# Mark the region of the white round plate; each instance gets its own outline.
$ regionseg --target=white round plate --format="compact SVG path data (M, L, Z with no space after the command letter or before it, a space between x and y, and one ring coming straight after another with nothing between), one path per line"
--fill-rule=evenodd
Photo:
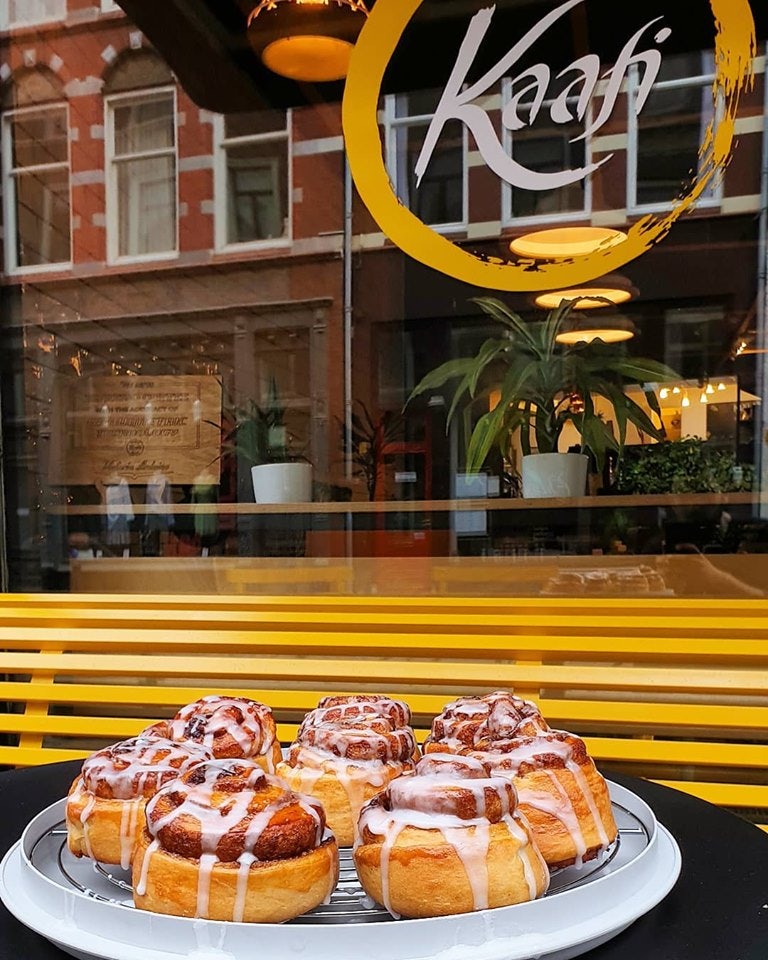
M257 941L259 960L468 960L570 960L611 939L658 904L671 890L680 874L681 860L678 845L641 799L617 784L609 784L622 838L617 853L597 870L586 864L581 880L575 867L557 876L553 891L543 900L458 916L394 922L377 911L361 917L360 911L340 911L338 902L286 925L252 925L171 917L134 910L128 892L109 885L113 899L105 899L93 890L73 887L67 848L55 831L62 821L65 801L61 800L37 816L0 865L0 896L8 909L20 921L74 957L86 960L252 960ZM58 839L57 859L35 852L53 841ZM108 882L88 864L94 886Z

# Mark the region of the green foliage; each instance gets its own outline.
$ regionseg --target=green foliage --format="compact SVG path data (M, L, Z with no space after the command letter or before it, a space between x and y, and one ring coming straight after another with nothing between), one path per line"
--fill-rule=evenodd
M566 424L572 421L581 438L583 451L593 453L601 469L608 450L622 452L629 423L652 439L662 439L664 429L655 425L643 407L624 394L626 384L648 384L678 378L670 368L653 360L628 357L622 348L598 340L588 344L562 345L556 341L578 301L569 301L550 313L544 322L527 323L497 299L484 298L474 301L505 329L502 336L485 340L475 357L452 360L428 374L412 393L411 398L442 387L450 381L458 381L448 415L449 425L461 409L468 426L474 410L485 410L473 428L467 450L467 472L477 472L495 446L506 456L510 436L519 429L524 454L531 453L530 432L533 428L538 453L557 452L559 439ZM613 408L618 437L593 409L595 396L603 397ZM658 399L652 389L645 390L651 411L659 413ZM500 391L500 402L488 412L489 398L492 392Z
M304 459L291 453L289 449L289 439L285 422L285 409L281 403L275 377L270 382L266 407L261 407L251 399L240 405L232 403L225 405L223 413L222 436L222 455L230 454L250 466Z
M750 492L754 483L754 468L750 465L741 466L733 452L715 448L700 439L689 438L679 440L628 448L619 467L616 484L617 492L626 494L713 493Z
M394 457L386 453L386 447L398 438L403 422L403 417L399 414L387 411L374 420L364 403L356 401L357 410L353 410L351 418L351 430L348 431L344 423L340 422L343 452L348 461L352 464L354 476L364 479L370 502L375 499L377 483L382 473L385 464L393 461Z

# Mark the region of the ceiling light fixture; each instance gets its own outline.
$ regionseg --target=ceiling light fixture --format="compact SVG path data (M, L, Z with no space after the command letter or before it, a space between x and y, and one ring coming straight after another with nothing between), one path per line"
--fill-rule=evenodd
M557 259L579 257L610 249L628 239L628 235L622 231L606 228L584 226L560 228L538 231L522 236L511 241L509 249L519 257L534 259Z
M601 309L626 303L638 295L638 291L629 279L619 274L612 274L598 278L593 282L582 287L549 292L538 295L534 301L537 306L544 309L556 309L565 302L572 301L574 310L580 311Z
M266 67L275 73L297 82L326 82L342 80L346 77L353 46L368 14L367 6L363 0L261 0L253 9L248 20L248 35L250 43Z

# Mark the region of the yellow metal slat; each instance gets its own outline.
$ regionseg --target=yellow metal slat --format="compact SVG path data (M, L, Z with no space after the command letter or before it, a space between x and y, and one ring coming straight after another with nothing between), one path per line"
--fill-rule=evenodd
M381 683L456 684L457 679L468 687L478 686L525 687L663 692L717 692L723 694L765 694L768 689L768 672L759 670L720 670L645 668L635 667L530 665L489 662L475 663L424 660L312 659L307 658L126 656L106 655L95 657L82 654L58 655L13 654L0 654L0 671L10 674L54 673L58 675L171 677L176 676L222 678L248 677L290 682L315 681Z
M26 767L85 758L91 752L87 750L40 748L28 748L4 746L0 746L0 765Z
M618 636L579 637L536 635L505 635L420 633L413 631L382 633L348 632L336 634L302 631L271 632L254 629L200 630L180 625L172 630L144 627L139 631L134 630L99 627L0 627L4 650L11 651L58 649L107 652L150 650L201 652L280 651L290 648L298 653L318 651L354 650L443 652L449 650L455 656L477 657L482 655L532 653L569 659L610 658L695 662L716 659L718 663L739 662L768 663L768 644L762 640L685 639L668 637L642 639Z
M656 780L655 782L690 794L708 802L721 806L736 807L749 807L764 808L768 807L768 785L717 783L707 783L688 781L676 781Z
M736 743L720 743L586 737L585 741L591 754L596 760L656 763L672 763L680 765L768 768L768 745L759 745Z

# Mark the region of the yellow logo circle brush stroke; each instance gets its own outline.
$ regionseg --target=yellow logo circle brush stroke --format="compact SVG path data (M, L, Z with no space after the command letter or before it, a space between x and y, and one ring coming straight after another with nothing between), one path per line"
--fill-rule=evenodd
M685 195L677 199L673 210L662 216L646 216L633 226L626 241L582 257L538 264L488 261L455 244L423 223L398 200L385 166L377 116L384 74L405 30L424 0L378 0L361 32L352 56L343 100L343 123L347 155L354 181L363 202L386 236L409 256L445 274L475 286L503 291L530 292L576 286L617 270L644 253L667 234L674 222L687 212L723 172L731 156L740 97L753 81L753 59L756 54L755 28L749 0L709 0L716 29L715 55L718 70L713 91L722 105L718 118L707 127L700 149L698 175Z

